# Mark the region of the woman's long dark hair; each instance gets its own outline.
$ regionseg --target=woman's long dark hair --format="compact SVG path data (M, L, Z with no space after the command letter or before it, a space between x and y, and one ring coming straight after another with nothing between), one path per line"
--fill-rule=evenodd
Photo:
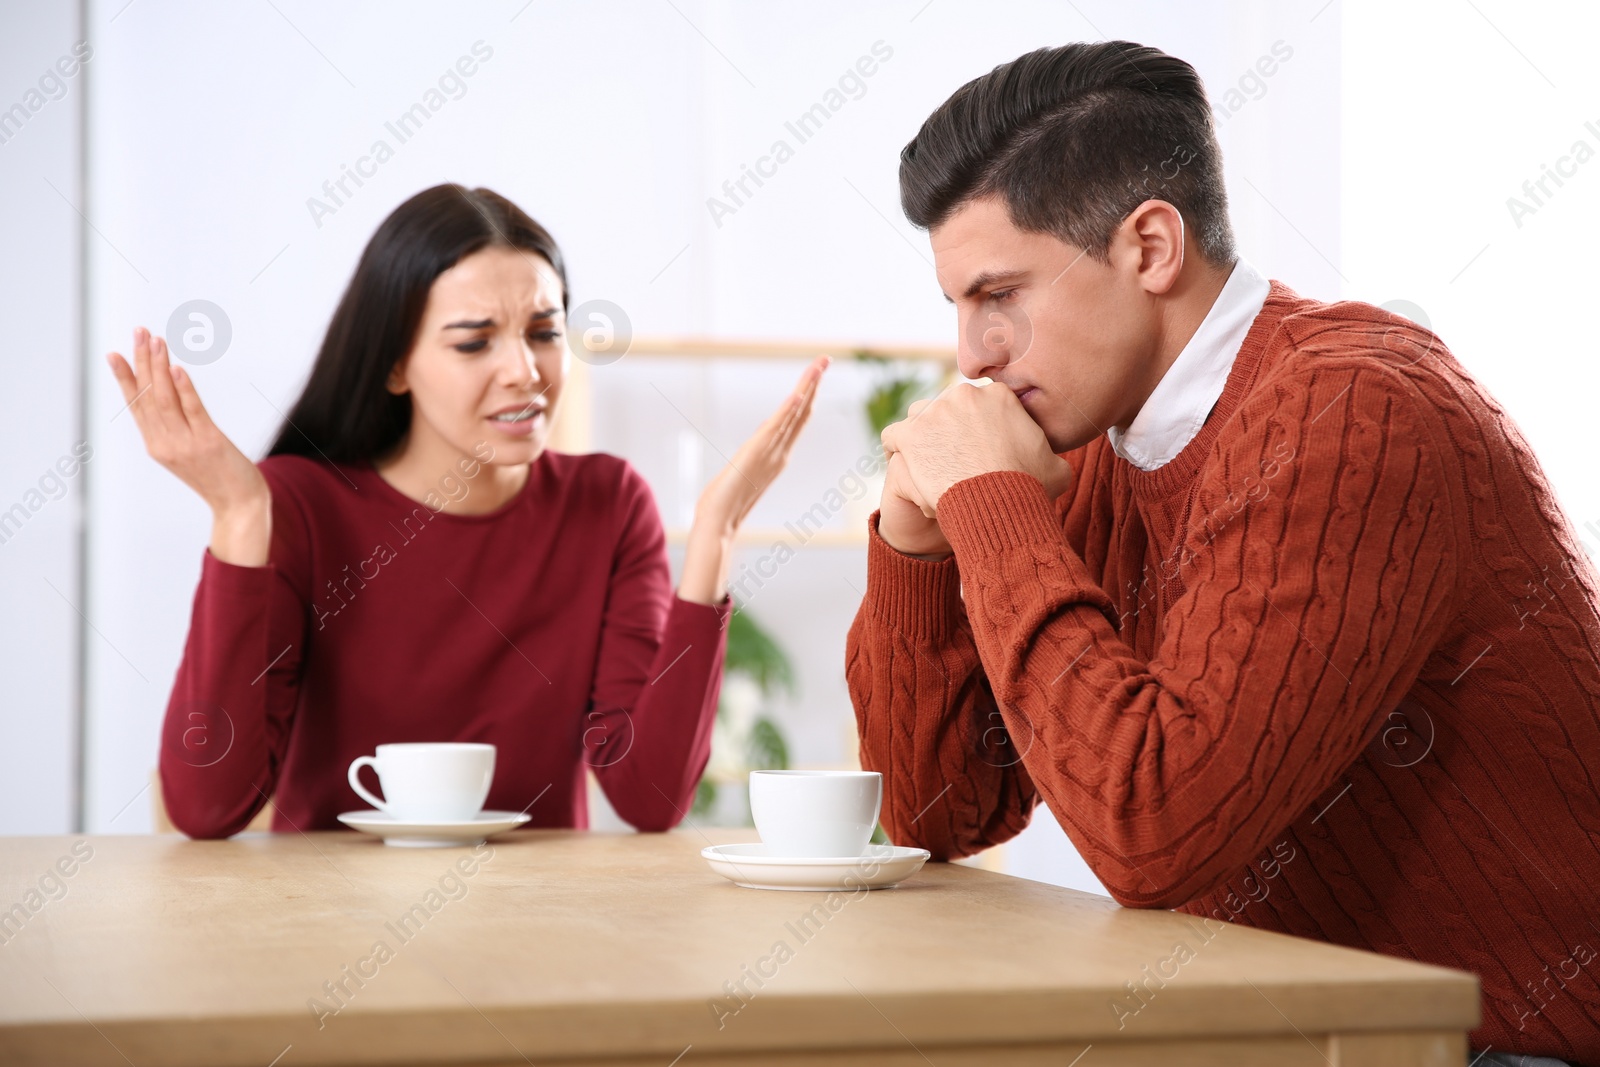
M567 280L562 253L548 232L512 202L486 188L469 189L445 183L420 192L391 212L371 238L335 311L304 390L288 414L267 455L291 454L345 463L368 461L384 455L403 440L412 422L411 396L390 394L385 385L392 370L412 347L434 279L465 257L491 244L535 252L549 263L561 281L563 309L567 307Z

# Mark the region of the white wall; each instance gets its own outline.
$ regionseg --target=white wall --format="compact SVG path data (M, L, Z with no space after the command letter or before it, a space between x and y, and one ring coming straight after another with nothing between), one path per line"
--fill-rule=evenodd
M1593 473L1597 447L1594 400L1600 381L1600 348L1595 329L1600 173L1600 69L1594 64L1593 43L1600 38L1600 6L1575 1L1527 6L1499 0L1463 7L1440 0L1421 0L1403 5L1347 4L1343 182L1346 295L1376 303L1399 298L1421 306L1449 349L1496 396L1527 437L1590 553L1600 552L1600 482ZM1572 174L1534 190L1535 201L1522 188L1558 166Z
M67 832L75 821L79 611L85 603L79 577L78 532L85 486L96 466L77 467L72 448L85 438L79 419L80 216L84 195L80 182L81 109L94 62L83 69L73 57L73 46L82 36L75 4L5 4L0 45L0 126L0 299L7 331L3 358L6 386L0 389L0 694L0 833Z
M376 223L407 195L444 179L490 186L518 201L552 230L568 253L575 301L601 297L625 307L637 333L951 344L953 315L934 285L926 239L898 215L897 154L930 111L963 82L1034 47L1110 35L1154 44L1194 61L1218 98L1281 40L1294 53L1219 123L1241 249L1258 267L1311 295L1336 296L1341 283L1340 3L1272 5L1260 0L1122 5L1103 0L973 5L948 0L755 6L707 0L596 5L503 3L218 5L172 0L90 0L84 33L95 47L87 124L89 217L101 236L89 243L86 357L93 462L86 612L100 633L88 642L87 828L128 832L149 826L148 782L163 705L182 646L208 522L202 504L144 455L101 360L141 322L160 332L179 303L201 297L222 306L234 331L229 352L192 372L215 417L249 453L259 454L302 381L340 289ZM811 547L763 589L752 609L802 664L802 695L779 710L800 760L825 763L843 750L851 717L842 677L843 633L865 573L861 550ZM863 442L858 389L841 374L820 402L816 425L766 510L773 525L806 510L842 473L841 457ZM494 54L430 122L333 214L315 222L306 205L480 39ZM706 204L880 40L892 53L853 100L719 226ZM637 404L641 381L671 382L669 369L627 358L593 375L598 405L628 406L634 439L675 442L684 421L665 405ZM1096 885L1052 820L1043 816L1005 856L1013 871L1089 887ZM791 371L780 367L704 413L704 429L729 452ZM3 459L9 487L72 440L67 406L16 437L37 455ZM20 585L12 595L39 619L56 610L37 591ZM63 812L70 779L46 767L47 792ZM52 685L70 688L70 662L50 660ZM64 721L66 704L36 701L50 723ZM54 830L61 820L27 818L17 829ZM65 280L37 282L39 294L71 291ZM635 443L623 451L647 467L650 454Z

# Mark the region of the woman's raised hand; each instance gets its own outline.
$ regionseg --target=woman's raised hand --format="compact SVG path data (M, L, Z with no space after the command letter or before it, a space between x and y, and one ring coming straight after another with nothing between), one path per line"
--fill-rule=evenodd
M794 390L784 401L739 448L729 462L702 492L696 507L696 525L707 522L715 529L730 534L737 529L756 502L786 465L795 441L809 418L820 377L831 362L828 356L820 356L805 368Z
M726 594L734 535L752 507L786 465L799 433L809 419L819 380L831 360L823 355L806 367L794 391L737 451L725 468L708 484L697 502L694 521L688 539L678 594L683 600L705 604L719 603Z
M135 330L133 367L117 352L108 353L107 360L137 424L149 455L197 492L213 511L212 551L220 560L246 566L265 565L270 541L271 494L259 469L221 432L208 415L187 372L170 363L166 343L140 326Z

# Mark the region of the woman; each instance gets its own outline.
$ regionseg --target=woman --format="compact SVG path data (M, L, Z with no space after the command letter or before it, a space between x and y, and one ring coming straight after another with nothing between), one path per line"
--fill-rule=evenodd
M152 456L204 497L214 516L184 655L167 709L159 766L171 821L193 838L236 834L272 796L275 831L338 828L337 813L363 807L345 781L349 762L384 742L456 740L495 743L499 753L487 808L530 812L534 827L587 827L585 765L592 767L615 810L639 830L667 830L685 815L709 753L730 601L725 588L735 532L782 466L808 416L826 357L806 369L795 391L746 443L699 497L677 594L671 590L662 524L646 482L619 457L554 453L544 447L570 359L563 331L568 294L562 254L548 232L493 191L443 184L416 195L385 220L369 243L331 322L308 382L264 460L254 465L211 422L187 373L169 362L165 342L136 330L133 367L117 352L107 357Z

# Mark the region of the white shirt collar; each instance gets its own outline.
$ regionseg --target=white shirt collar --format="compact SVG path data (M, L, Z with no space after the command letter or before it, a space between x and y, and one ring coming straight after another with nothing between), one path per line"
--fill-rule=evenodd
M1106 432L1113 450L1133 465L1145 471L1157 469L1173 459L1196 436L1223 391L1235 358L1270 291L1270 282L1240 257L1204 319L1158 384L1125 432L1113 426Z

